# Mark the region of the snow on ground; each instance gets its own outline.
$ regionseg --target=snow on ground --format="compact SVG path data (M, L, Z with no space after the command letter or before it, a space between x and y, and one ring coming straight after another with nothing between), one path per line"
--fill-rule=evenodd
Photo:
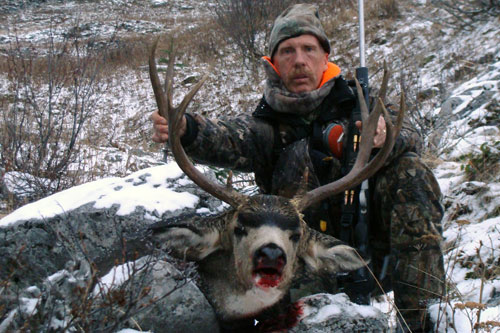
M443 221L445 228L444 237L447 250L445 257L448 280L451 284L451 293L455 295L445 307L435 304L430 310L434 320L440 319L439 332L456 332L445 321L452 322L457 332L471 332L480 315L480 322L500 322L500 276L499 272L500 242L500 175L492 175L493 182L467 181L462 167L468 162L460 158L470 153L481 153L480 147L485 144L491 147L493 143L500 141L500 132L498 128L498 109L496 114L487 108L488 104L500 101L500 61L489 66L489 70L455 89L451 98L462 102L456 104L452 111L457 116L450 124L442 140L447 147L441 157L445 161L436 168L435 172L444 195L444 201L448 207ZM491 126L488 117L496 118L496 124ZM487 99L479 99L487 92ZM433 111L439 113L441 109ZM496 332L500 330L497 325ZM483 307L479 312L478 307Z
M144 270L146 266L148 259L147 257L143 257L133 262L127 262L123 264L113 267L107 274L103 276L99 279L99 283L94 287L93 293L96 297L101 293L107 293L111 290L120 286L130 278L132 274L137 274Z
M208 8L206 4L191 0L155 1L110 0L85 2L79 1L47 1L43 6L39 5L26 6L21 10L14 11L5 16L5 21L0 24L0 47L7 45L17 40L21 42L44 43L48 42L52 39L57 42L63 40L72 33L78 33L85 37L96 37L102 40L118 34L123 35L133 33L143 35L173 30L171 26L162 21L163 10L157 10L163 6L179 23L192 22L194 17L207 16ZM78 31L74 30L75 25L79 27Z
M119 204L118 215L126 215L132 213L136 207L143 207L154 215L159 216L166 211L172 211L178 209L194 207L200 198L186 192L177 192L174 187L168 186L167 179L181 178L182 172L176 163L172 162L168 164L139 171L124 178L112 177L80 185L58 193L22 207L0 220L0 227L9 225L17 221L35 218L44 219L70 211L90 202L94 202L94 208L108 208Z
M489 66L488 71L477 77L466 82L452 92L452 99L455 104L450 119L452 120L443 135L446 140L442 140L442 146L440 147L446 154L444 158L448 160L456 159L468 153L475 152L480 152L480 148L483 143L487 143L492 144L497 141L500 141L500 131L498 124L494 125L488 124L488 117L495 117L488 108L492 102L500 99L500 88L498 83L500 76L500 62L496 62ZM439 115L447 116L449 111L439 107L435 112ZM472 107L473 104L479 104Z

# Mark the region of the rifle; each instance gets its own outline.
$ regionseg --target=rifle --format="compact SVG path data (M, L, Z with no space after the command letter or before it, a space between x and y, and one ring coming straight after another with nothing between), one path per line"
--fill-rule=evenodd
M364 259L368 259L370 255L368 240L370 207L369 206L369 183L366 179L361 185L355 188L345 191L342 209L340 232L340 239L357 248L358 252ZM369 304L370 300L370 294L373 288L373 281L367 268L363 267L340 279L352 301L359 304ZM356 99L356 105L351 114L348 130L348 135L346 145L343 150L342 171L343 176L351 170L357 155L357 151L360 139L360 133L358 129L355 125L356 121L361 120L361 111L358 99ZM369 89L368 76L368 69L365 65L364 22L364 15L363 0L358 0L360 67L356 68L356 78L360 85L367 105L369 105L368 100Z

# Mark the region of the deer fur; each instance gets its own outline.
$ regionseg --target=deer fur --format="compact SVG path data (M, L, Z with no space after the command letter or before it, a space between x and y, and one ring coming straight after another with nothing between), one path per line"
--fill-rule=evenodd
M326 274L333 278L336 273L358 269L364 264L353 248L332 237L309 228L302 218L301 214L291 200L282 197L266 195L257 195L248 198L247 202L238 207L215 217L195 217L179 223L159 223L153 227L154 235L175 257L197 262L202 290L214 308L220 321L227 324L250 318L256 318L285 298L297 273L306 271L316 274ZM255 264L258 250L264 246L275 246L284 252L284 264L281 272L274 277L271 284L267 283L257 274Z

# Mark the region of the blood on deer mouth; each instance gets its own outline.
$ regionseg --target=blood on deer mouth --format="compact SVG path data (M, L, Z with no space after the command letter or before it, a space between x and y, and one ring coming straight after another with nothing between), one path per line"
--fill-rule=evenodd
M257 262L253 271L253 275L254 281L256 285L262 288L269 288L276 287L281 282L283 270L286 263L285 257L280 257L274 260L270 260L266 258L258 258Z

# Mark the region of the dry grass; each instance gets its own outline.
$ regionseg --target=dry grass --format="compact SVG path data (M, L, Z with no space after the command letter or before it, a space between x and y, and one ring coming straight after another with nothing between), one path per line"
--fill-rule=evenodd
M429 152L430 151L424 151L422 155L422 160L428 167L432 169L436 169L439 165L443 164L445 162L440 158L436 156L436 155Z
M368 2L367 7L367 19L373 19L377 18L386 20L387 19L397 19L400 15L400 9L397 0L379 0L373 1Z
M201 63L208 63L225 55L227 43L222 34L214 23L207 20L194 28L187 30L174 30L171 34L159 35L155 36L133 35L122 38L113 45L105 50L102 64L104 73L112 73L123 70L135 70L147 64L148 60L150 46L155 38L160 37L158 45L158 50L157 57L168 59L168 51L170 48L170 42L172 37L174 38L175 48L175 52L182 63L186 64L192 62Z
M216 59L218 59L227 55L228 42L219 26L213 22L207 20L197 27L189 31L189 33L183 35L177 39L180 49L185 51L183 52L192 57L196 57L200 59L200 61L208 63Z

